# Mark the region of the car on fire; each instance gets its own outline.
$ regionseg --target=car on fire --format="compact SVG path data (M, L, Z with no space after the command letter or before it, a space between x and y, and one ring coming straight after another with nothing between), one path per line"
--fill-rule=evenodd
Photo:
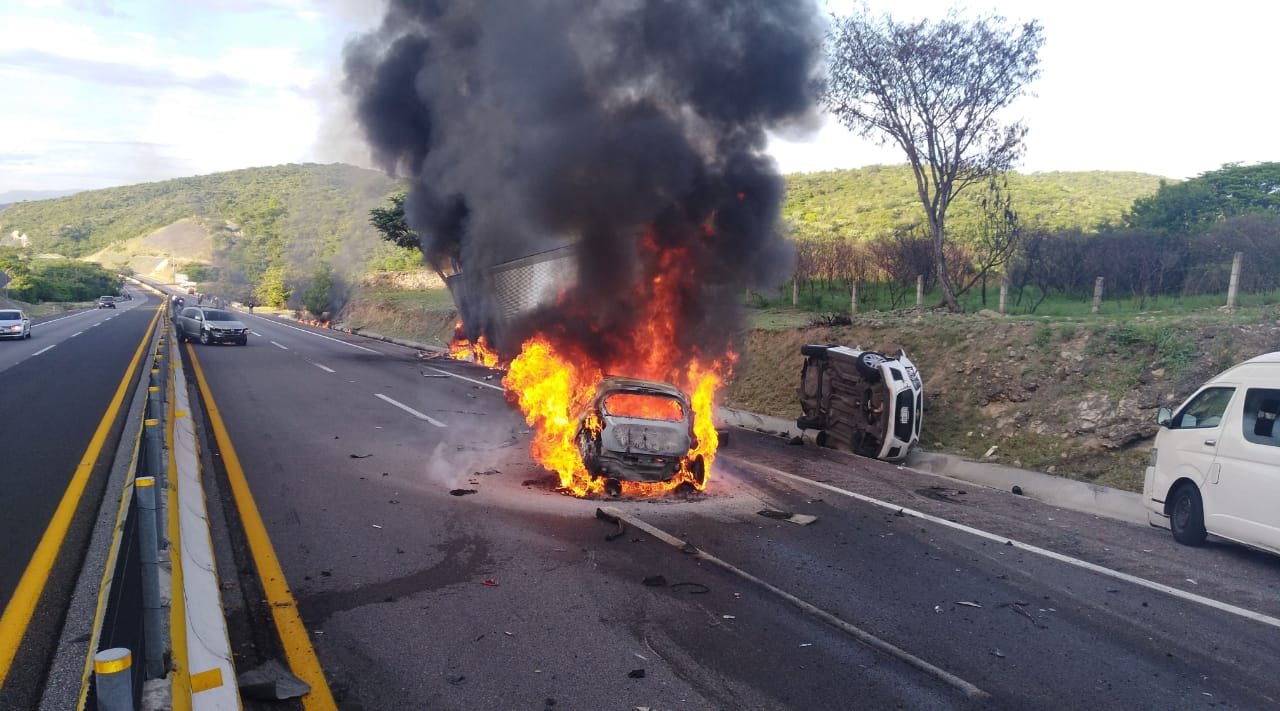
M818 430L817 442L822 445L892 462L902 461L919 442L924 404L924 393L919 372L902 348L892 358L874 351L843 346L811 344L801 347L801 354L805 356L798 390L803 414L796 421L798 428Z
M0 338L25 339L31 338L31 320L22 311L13 309L0 309Z
M696 449L697 438L694 432L694 416L689 397L679 388L669 383L613 376L601 379L594 396L579 415L576 441L584 465L593 479L606 478L605 492L615 495L620 492L620 481L647 482L664 482L674 479L685 469L700 486L705 480L705 463L700 455L689 460L690 452Z
M208 345L216 343L231 342L242 346L247 345L248 328L231 312L219 309L198 306L184 308L173 321L180 340L199 340L200 344Z

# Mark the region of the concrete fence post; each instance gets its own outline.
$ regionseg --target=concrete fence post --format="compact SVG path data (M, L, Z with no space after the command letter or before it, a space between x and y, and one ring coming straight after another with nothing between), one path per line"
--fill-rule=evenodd
M917 278L916 301L916 308L923 308L924 294L924 276L919 274Z
M855 316L858 312L858 289L856 281L853 281L851 288L851 316Z
M151 477L135 478L135 493L138 506L138 541L141 570L144 646L144 661L145 679L156 679L165 676L163 661L163 634L159 582L159 551L158 547L155 480Z
M1236 305L1238 290L1239 278L1242 262L1243 252L1236 252L1234 255L1230 277L1227 304L1228 309L1234 309Z
M1008 280L1003 280L1000 285L999 300L999 313L1004 316L1007 312L1008 286Z
M1104 277L1098 276L1095 281L1095 286L1091 313L1096 315L1100 312L1100 308L1103 291Z
M95 653L93 660L96 690L97 711L134 711L131 668L132 658L130 650L125 648L111 648Z
M798 307L799 292L799 288L798 277L793 277L792 292L792 307L794 308Z

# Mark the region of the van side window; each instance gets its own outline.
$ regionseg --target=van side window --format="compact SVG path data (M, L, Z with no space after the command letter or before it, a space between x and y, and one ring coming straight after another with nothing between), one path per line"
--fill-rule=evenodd
M1243 433L1246 440L1259 444L1280 447L1280 428L1276 421L1280 414L1280 389L1251 388L1246 391L1244 406Z
M1172 420L1170 427L1176 429L1215 428L1219 426L1234 393L1235 389L1228 387L1207 388L1192 399Z

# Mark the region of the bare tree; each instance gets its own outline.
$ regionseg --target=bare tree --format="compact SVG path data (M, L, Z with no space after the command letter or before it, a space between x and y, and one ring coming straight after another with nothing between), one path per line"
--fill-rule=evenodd
M1000 183L993 177L988 186L987 193L979 202L981 218L972 239L966 266L967 281L963 276L955 281L961 285L953 291L957 297L965 294L980 280L983 284L983 300L985 304L985 290L987 277L1002 270L1015 252L1022 237L1022 229L1018 214L1014 210L1006 182Z
M862 135L897 144L906 153L927 218L933 250L934 274L941 284L946 305L953 311L961 310L946 269L946 213L953 199L967 187L1009 170L1021 155L1026 129L1020 122L1001 124L998 114L1026 92L1026 86L1039 76L1038 53L1043 44L1042 26L1035 20L1011 27L1003 17L991 15L965 21L954 9L941 21L897 22L889 14L874 15L864 3L856 15L837 19L830 41L831 67L825 103L843 124Z

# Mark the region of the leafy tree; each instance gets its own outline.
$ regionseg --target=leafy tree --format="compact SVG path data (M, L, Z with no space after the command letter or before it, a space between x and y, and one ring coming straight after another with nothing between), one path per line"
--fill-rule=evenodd
M1169 233L1187 235L1202 231L1215 223L1235 216L1258 212L1280 214L1280 163L1271 162L1248 166L1229 164L1216 171L1206 172L1195 178L1176 184L1162 183L1154 195L1136 200L1125 221L1133 228L1162 230Z
M277 308L285 307L293 291L285 286L285 269L280 266L271 266L264 271L255 291L255 296L258 303Z
M394 193L386 199L390 206L384 207L376 207L370 210L370 222L377 231L381 234L382 238L400 247L420 249L421 241L419 235L409 227L404 210L404 202L406 198L406 192Z
M1021 155L1026 129L1020 122L1002 125L996 115L1025 93L1025 87L1039 75L1038 53L1044 41L1041 26L1036 20L1011 28L1004 18L992 15L966 21L953 10L941 21L896 22L889 14L874 15L865 3L856 15L836 19L830 50L832 56L826 103L841 122L861 134L897 144L905 152L913 173L918 199L923 206L931 240L935 275L941 284L946 305L953 311L961 310L946 267L946 214L954 198L968 187L1009 170Z
M318 318L331 308L331 292L335 284L335 276L332 269L328 265L324 265L315 272L302 295L303 306L314 316Z

